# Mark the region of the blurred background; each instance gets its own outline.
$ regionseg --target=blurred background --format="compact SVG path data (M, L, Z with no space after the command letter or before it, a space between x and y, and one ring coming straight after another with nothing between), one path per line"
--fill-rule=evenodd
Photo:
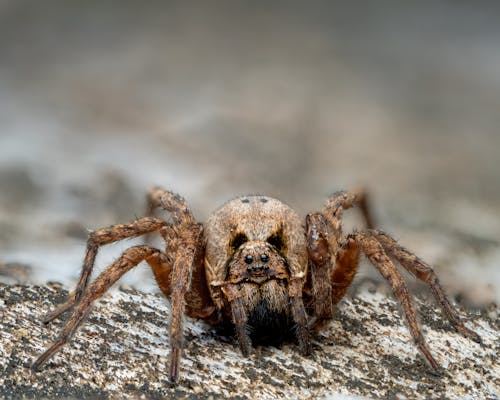
M449 292L476 306L499 300L500 266L500 44L499 3L482 1L402 2L398 1L334 2L253 2L89 1L84 2L0 0L0 272L4 281L59 281L71 286L77 277L84 254L87 230L130 220L143 215L145 191L156 184L183 194L201 221L225 201L243 193L263 193L281 198L302 214L321 208L325 197L337 190L364 184L369 188L378 225L434 265ZM143 266L130 273L125 282L150 290L155 287L147 267ZM105 247L98 260L100 270L134 242L128 241ZM378 276L374 269L364 264L358 278ZM353 216L346 226L357 225Z

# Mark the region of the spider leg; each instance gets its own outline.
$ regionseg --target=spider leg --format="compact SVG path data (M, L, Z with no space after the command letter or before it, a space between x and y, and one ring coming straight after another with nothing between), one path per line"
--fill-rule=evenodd
M156 187L148 193L149 212L153 212L155 208L161 208L171 213L176 235L175 244L178 248L170 279L171 287L171 302L172 312L170 334L171 352L170 378L172 382L178 381L179 371L179 365L182 346L183 328L183 317L185 309L185 299L186 293L190 286L193 272L200 265L199 261L202 254L202 225L196 222L187 203L184 198L175 193ZM207 305L202 312L205 317L209 316L215 309L209 300ZM195 283L199 289L203 290L203 294L207 295L206 290L200 286L204 283L197 279Z
M236 284L230 284L222 287L222 290L230 304L232 318L235 329L238 342L243 355L247 357L251 352L252 343L247 328L247 317L241 295Z
M449 321L456 330L464 336L468 337L481 344L481 339L478 334L465 327L456 310L452 305L446 296L433 269L418 257L402 246L395 240L384 232L377 230L370 230L371 234L374 235L384 248L388 255L398 261L402 266L427 285L438 303L442 308Z
M342 236L339 212L335 212L329 218L323 213L311 213L306 218L308 251L309 255L309 276L313 310L313 316L309 325L315 329L319 329L325 321L332 318L335 304L344 296L356 273L359 261L359 243L352 237L343 240ZM339 200L337 203L344 204L346 207L353 204L355 196L351 196L349 204ZM337 198L343 200L345 196L343 191Z
M438 370L440 369L439 365L432 355L425 342L418 323L415 310L411 300L407 286L395 266L385 252L382 246L375 237L374 238L369 231L364 233L357 233L352 236L358 241L363 251L372 264L376 267L384 278L390 283L393 293L400 303L408 324L410 332L418 349L428 362L433 369Z
M465 336L480 342L480 337L474 332L465 327L458 314L446 297L437 277L431 267L426 264L412 253L401 246L393 239L382 232L373 229L373 219L369 210L366 191L361 190L356 190L349 192L337 192L327 200L323 212L314 215L322 215L327 222L316 236L326 238L330 249L330 254L334 255L336 263L331 275L332 289L332 304L338 302L344 295L352 281L358 265L360 249L364 252L371 262L391 285L394 294L401 304L413 338L419 350L434 369L439 368L426 345L416 318L416 314L406 285L400 274L389 257L395 260L419 279L426 283L456 330ZM343 239L341 220L343 210L357 205L363 214L368 230L362 233L357 233L350 235ZM314 287L314 278L319 278L320 274L313 272L322 264L315 259L315 252L321 251L320 240L313 241L309 240L309 251L313 285ZM308 235L315 232L308 223Z
M156 218L145 217L128 224L119 224L104 228L90 233L87 242L87 249L82 268L81 273L74 295L66 302L51 312L43 319L43 323L48 323L70 309L80 301L88 285L90 277L92 273L96 257L99 247L111 243L128 238L136 237L144 234L160 230L168 224L164 221Z
M148 191L146 198L146 211L145 215L148 217L154 217L156 209L161 209L167 211L172 214L172 218L175 224L186 223L195 223L194 218L184 198L177 194L159 187L155 187ZM145 236L145 243L150 245L152 236L151 232L148 232Z
M335 304L343 297L353 280L358 267L360 250L358 242L351 234L345 239L342 232L342 211L354 207L359 207L365 222L367 228L372 228L374 224L374 220L370 210L367 191L361 188L348 191L340 191L334 194L326 201L325 206L322 212L317 214L325 221L323 230L323 234L328 240L333 255L335 260L335 266L331 274L332 292L332 303Z
M339 302L345 295L353 280L357 271L359 263L360 249L359 243L353 237L348 236L338 254L336 264L331 276L332 288L332 303L335 304Z
M324 272L316 272L325 266L317 265L310 261L311 273L311 278L313 289L313 307L314 305L313 317L308 325L317 331L329 320L333 317L334 307L345 295L353 280L358 269L360 252L360 247L358 242L352 237L348 237L339 252L337 258L335 266L328 277L324 278ZM315 285L315 281L320 283Z
M310 295L312 298L309 307L313 307L313 315L308 326L318 329L322 326L324 321L330 319L333 315L332 290L331 276L332 272L332 252L328 241L327 222L324 216L320 213L311 213L306 216L307 236L309 277Z
M195 262L199 259L201 251L202 229L201 224L192 223L187 225L182 224L176 228L179 235L178 239L179 249L172 269L171 278L171 307L172 311L170 331L171 356L170 373L170 378L173 383L177 382L179 374L179 365L182 346L183 330L183 317L185 309L185 299L186 293L190 286Z
M337 254L335 265L332 269L333 261L328 247L328 243L322 233L317 230L319 223L324 217L320 214L310 214L307 219L308 225L308 240L309 262L312 293L313 317L309 325L316 329L320 329L325 321L332 318L335 304L337 304L346 293L353 280L358 268L360 251L359 244L352 236L348 236L342 245Z
M150 264L154 270L157 266L166 261L165 256L161 251L147 246L135 246L127 250L114 262L96 278L82 297L74 309L72 314L56 342L37 359L32 366L32 369L36 371L64 345L69 341L79 326L85 319L91 308L92 303L103 295L121 276L144 260Z
M302 296L303 290L303 279L292 279L289 284L289 288L290 306L293 320L295 323L295 332L301 353L308 356L311 352L311 335L309 329L308 318L306 313Z
M155 187L149 191L147 197L149 212L152 213L155 208L161 208L171 213L175 224L188 224L196 222L184 198L174 192L168 191L158 187Z
M332 225L337 239L340 240L342 231L341 226L341 221L342 211L356 206L359 207L367 227L371 229L374 225L374 220L368 204L368 195L365 189L355 189L351 191L340 191L335 193L326 201L323 213Z
M352 280L347 277L351 275L354 276L357 266L357 259L356 250L354 250L355 244L352 243L342 250L342 246L346 246L344 236L342 230L342 211L356 206L360 208L366 225L370 229L373 225L373 219L368 204L368 196L365 190L359 189L350 191L341 191L334 194L326 201L323 211L309 214L306 219L307 230L308 234L308 249L310 258L316 266L316 270L320 271L319 264L323 265L323 268L330 268L334 261L328 261L329 258L337 260L335 268L335 278L332 282L338 283L338 287L345 283L348 286ZM340 291L334 297L340 299L345 292ZM347 252L347 248L353 249ZM346 276L342 279L341 274ZM352 266L356 263L355 267Z

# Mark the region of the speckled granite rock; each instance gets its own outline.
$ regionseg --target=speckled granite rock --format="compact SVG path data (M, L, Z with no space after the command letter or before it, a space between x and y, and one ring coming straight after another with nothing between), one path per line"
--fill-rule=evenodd
M225 397L245 399L294 398L448 398L452 399L475 398L492 399L500 397L500 368L497 360L500 349L498 311L496 307L479 312L470 312L468 325L481 335L484 343L480 345L460 336L452 331L433 306L418 300L429 345L445 371L442 376L433 375L420 358L398 313L395 301L377 292L363 289L352 299L345 299L338 308L336 318L314 341L314 355L309 358L302 357L292 343L281 348L259 347L249 358L242 357L236 344L232 339L220 335L212 328L198 321L186 320L184 356L182 360L180 385L172 389L168 382L168 327L169 305L162 296L121 289L110 294L99 303L72 342L35 374L30 371L31 362L56 338L62 324L61 320L44 327L40 322L41 316L66 297L67 292L58 285L38 286L4 286L0 287L0 365L0 398L218 398Z

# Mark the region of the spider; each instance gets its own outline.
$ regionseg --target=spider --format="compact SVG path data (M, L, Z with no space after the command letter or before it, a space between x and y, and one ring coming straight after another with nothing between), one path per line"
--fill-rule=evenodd
M295 339L302 353L307 356L311 351L311 337L333 317L334 307L346 293L353 280L362 252L389 283L395 296L399 301L415 345L433 370L441 369L424 341L408 289L393 261L399 264L428 286L455 330L474 341L480 342L480 337L465 326L444 293L432 268L385 233L373 228L365 190L341 191L329 197L321 211L308 214L304 223L294 210L277 199L260 195L243 196L229 201L211 215L204 225L196 221L184 198L170 191L154 188L148 193L149 215L128 224L119 224L90 233L80 277L75 291L68 301L47 315L43 323L47 323L66 312L73 311L56 342L35 361L32 368L36 370L67 343L88 314L92 303L99 298L125 273L144 260L150 265L159 288L171 301L170 342L170 381L175 384L179 378L179 367L183 342L183 315L198 318L213 324L231 326L243 355L248 356L256 343L270 344L279 343L288 338ZM167 244L165 252L144 244L129 248L90 284L90 279L99 247L119 240L149 234L158 231ZM346 235L342 231L342 211L358 205L364 217L367 229ZM170 222L153 216L158 207L171 214Z

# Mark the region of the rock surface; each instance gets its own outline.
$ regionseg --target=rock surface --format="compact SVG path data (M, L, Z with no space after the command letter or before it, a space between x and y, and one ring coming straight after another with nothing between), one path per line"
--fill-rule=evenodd
M115 290L100 301L71 342L36 374L30 370L31 363L57 336L64 322L58 321L49 326L43 326L40 321L44 314L66 298L68 292L56 283L43 286L0 285L0 365L0 398L221 398L258 399L279 398L299 399L310 398L445 398L454 399L473 398L494 399L500 396L500 368L497 360L500 349L498 311L495 305L484 311L467 311L468 326L482 336L483 344L478 344L455 333L430 301L417 299L428 343L435 357L443 367L444 372L439 376L432 373L417 353L394 300L373 289L362 287L353 299L345 298L339 306L335 318L313 341L314 354L309 358L302 357L294 344L285 344L280 348L258 347L248 359L242 356L235 342L202 322L188 319L185 325L185 349L181 364L181 379L178 387L170 387L167 376L169 357L168 334L169 304L161 295L144 293L127 289Z

